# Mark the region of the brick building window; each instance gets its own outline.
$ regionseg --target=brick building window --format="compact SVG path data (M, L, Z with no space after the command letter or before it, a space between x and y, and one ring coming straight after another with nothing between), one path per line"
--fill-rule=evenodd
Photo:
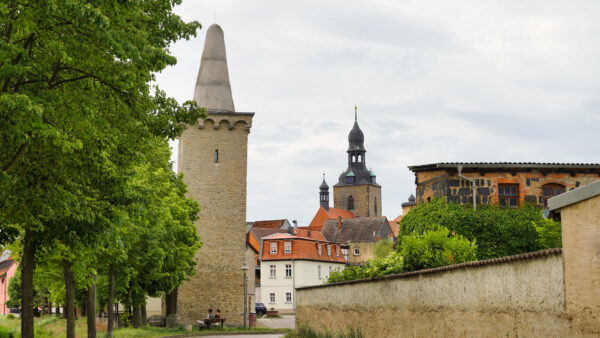
M327 245L327 248L328 256L331 256L331 245Z
M354 201L353 196L349 196L348 199L347 203L348 207L348 210L353 210L354 208Z
M277 252L277 242L271 242L270 245L270 254L276 254Z
M219 161L219 153L218 149L215 149L214 154L214 163L218 163Z
M355 248L354 251L354 255L356 256L360 255L360 250L359 248Z
M561 194L565 192L565 187L559 184L553 183L549 183L551 184L546 184L542 186L542 191L543 203L544 207L547 207L547 203L548 199Z
M322 255L322 245L320 244L318 244L318 255Z
M498 188L499 202L500 206L504 208L508 207L512 208L516 208L518 205L519 194L518 193L518 184L498 184Z
M318 279L319 279L323 278L321 276L321 267L319 264L317 274Z
M284 242L284 253L288 253L287 254L291 253L291 244L293 243L289 242Z
M276 265L270 265L270 278L276 278Z
M290 292L286 292L286 303L291 303L292 301L292 293Z
M338 247L336 247L336 252L338 258L340 255L340 248Z
M292 265L290 264L286 264L285 267L285 274L286 278L291 278L292 276Z
M269 293L269 302L271 303L275 303L275 293Z

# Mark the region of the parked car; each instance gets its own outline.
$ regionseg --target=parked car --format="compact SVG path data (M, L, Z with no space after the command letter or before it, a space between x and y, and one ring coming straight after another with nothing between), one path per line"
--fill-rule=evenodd
M266 314L267 313L267 309L265 305L262 303L255 303L255 311L258 316L262 316Z

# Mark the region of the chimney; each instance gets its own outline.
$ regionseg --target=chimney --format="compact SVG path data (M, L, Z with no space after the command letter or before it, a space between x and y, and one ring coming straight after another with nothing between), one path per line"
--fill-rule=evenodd
M299 227L298 226L297 220L294 220L292 221L295 228Z
M337 222L337 226L338 230L341 230L342 228L342 217L340 216L338 216Z

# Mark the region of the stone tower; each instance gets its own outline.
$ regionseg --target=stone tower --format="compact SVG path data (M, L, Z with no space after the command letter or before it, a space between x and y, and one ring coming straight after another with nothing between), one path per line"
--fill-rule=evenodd
M196 256L197 263L195 276L181 286L177 293L177 319L179 323L191 323L204 318L209 308L218 308L229 323L239 325L243 323L244 298L243 273L241 269L245 259L246 246L245 240L246 203L247 153L248 136L254 113L243 113L235 111L230 87L223 32L220 26L214 24L208 29L193 98L199 105L207 109L208 116L193 126L188 126L179 139L178 167L189 190L189 195L198 201L201 209L199 220L196 224L202 245Z
M323 180L320 186L319 185L320 206L322 206L325 210L329 211L329 187L326 182L325 179L325 174L323 174Z
M338 183L334 185L334 207L353 211L358 217L381 216L382 212L381 199L381 186L376 183L376 175L366 167L366 151L364 147L364 136L357 122L356 107L355 109L355 122L353 127L348 136L349 146L347 151L348 157L348 168L340 175Z

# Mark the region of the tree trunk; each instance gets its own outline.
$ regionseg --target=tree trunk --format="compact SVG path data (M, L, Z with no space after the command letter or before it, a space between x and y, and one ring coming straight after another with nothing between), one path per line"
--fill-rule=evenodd
M53 313L52 302L47 298L46 297L47 304L48 314L51 316Z
M62 260L63 272L65 281L66 291L66 306L65 310L67 319L67 327L66 338L75 338L75 316L74 307L75 303L74 296L74 279L73 274L71 270L71 263L64 259Z
M141 305L141 326L145 326L147 322L147 311L145 301L144 304Z
M108 271L108 293L109 291L107 305L108 315L107 334L107 338L111 338L114 326L114 316L113 312L114 308L114 267L112 263L110 263Z
M55 309L56 315L59 315L60 317L60 304L56 304L56 308Z
M172 328L176 327L177 325L177 288L170 293L166 295L166 326Z
M88 287L87 296L87 302L86 306L87 312L87 330L88 338L96 338L96 281L97 277L95 274L93 277L93 283Z
M64 305L63 306L62 318L67 318L67 307L68 306Z
M133 327L137 328L141 326L141 309L139 304L134 303L133 308L133 316L132 323Z
M30 230L26 230L23 241L23 255L21 263L21 281L22 285L21 294L22 299L21 304L21 336L24 338L30 338L34 337L34 320L33 297L33 282L35 250L35 231Z

